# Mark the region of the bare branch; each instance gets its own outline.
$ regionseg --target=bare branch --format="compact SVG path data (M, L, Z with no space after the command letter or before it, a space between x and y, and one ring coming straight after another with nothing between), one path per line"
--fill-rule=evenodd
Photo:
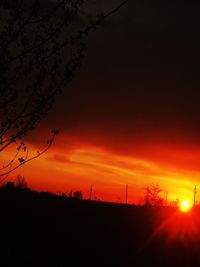
M23 161L22 159L18 165L3 173L0 173L0 177L5 176L7 176L9 174L20 167L21 166L39 157L48 151L52 145L54 141L55 137L58 133L57 134L57 130L53 130L55 131L52 131L52 135L51 139L47 141L47 147L40 152L36 152L38 153L34 156L29 158L27 158L28 156L28 151L27 154L26 158ZM5 177L1 180L0 179L0 183L5 180Z
M35 0L33 4L29 5L27 1L21 0L16 6L14 1L9 5L0 4L0 9L4 15L4 8L8 14L0 28L1 45L0 43L0 64L1 62L0 74L0 153L4 153L12 144L16 144L18 149L12 158L4 165L0 167L0 174L3 178L1 181L9 174L24 164L38 157L47 151L51 146L55 137L55 133L45 149L41 152L32 157L29 157L29 150L25 145L23 146L22 138L36 127L39 122L48 114L53 105L56 96L66 88L68 83L73 79L77 70L81 65L86 49L86 39L89 33L92 31L107 18L119 10L128 0L122 2L112 10L107 13L99 15L95 13L93 21L88 21L86 26L78 24L76 20L81 7L86 2L83 0L60 0L55 3L53 9L52 7L46 11L39 9L39 1Z

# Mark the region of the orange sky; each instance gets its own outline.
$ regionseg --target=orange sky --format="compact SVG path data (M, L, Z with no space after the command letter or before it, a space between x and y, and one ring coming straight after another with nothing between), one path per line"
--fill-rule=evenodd
M47 191L68 193L72 190L82 190L84 198L88 198L91 185L93 186L93 196L106 201L125 201L125 186L129 184L129 195L128 199L130 203L142 203L145 186L157 182L161 188L168 191L169 200L188 198L192 200L194 185L197 185L197 192L200 186L200 127L199 120L200 116L199 101L200 97L199 84L200 39L197 33L199 29L199 16L196 5L186 5L183 1L178 10L175 4L164 3L164 8L155 2L149 9L149 4L139 1L132 1L91 35L87 42L88 48L82 69L70 85L57 100L46 121L44 119L29 140L35 151L46 142L47 130L55 127L61 130L61 134L57 138L52 148L40 158L29 163L10 175L8 179L14 179L19 173L25 176L29 186L34 189ZM197 200L200 201L200 196L197 194ZM108 1L103 1L106 7ZM9 156L4 154L4 160Z
M72 190L82 190L84 198L89 198L89 190L92 185L93 189L93 198L96 197L104 201L125 202L125 188L127 183L129 187L128 199L129 203L141 204L143 202L144 188L148 185L154 183L158 183L161 188L168 191L168 200L183 199L189 199L191 202L193 198L193 190L195 183L197 186L197 191L200 171L199 159L200 151L186 148L165 146L160 144L146 144L142 147L126 154L122 151L118 151L101 145L90 144L89 140L86 142L61 134L57 138L54 145L46 154L22 167L10 175L8 179L12 180L19 174L24 175L30 188L45 191L50 191L56 193L62 192L67 194ZM196 200L200 200L198 194ZM65 144L64 140L68 140ZM68 146L68 142L72 145Z

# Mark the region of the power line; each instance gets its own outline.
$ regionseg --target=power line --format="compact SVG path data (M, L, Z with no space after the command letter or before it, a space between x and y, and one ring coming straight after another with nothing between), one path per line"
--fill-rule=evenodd
M196 197L197 189L196 191L196 186L195 184L194 191L194 199L193 206L197 205L196 204Z
M92 193L93 189L91 185L90 189L89 198L90 201L92 198Z
M128 204L128 184L126 184L126 190L125 203Z

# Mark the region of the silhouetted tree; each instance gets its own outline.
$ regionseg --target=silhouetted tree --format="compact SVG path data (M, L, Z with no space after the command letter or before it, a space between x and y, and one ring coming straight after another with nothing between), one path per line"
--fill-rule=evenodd
M72 198L73 194L72 190L70 190L69 197L70 198Z
M15 186L14 188L14 182L10 181L6 181L8 182L4 185L2 185L4 186L0 188L2 188L10 191L13 190L14 190Z
M24 176L20 175L18 175L16 180L15 187L18 189L24 189L28 188L28 186Z
M0 154L12 146L16 151L11 160L4 164L0 164L0 176L5 176L20 166L46 152L52 144L57 133L58 135L58 130L54 130L43 151L37 153L33 156L29 156L30 154L24 140L25 136L36 127L41 120L47 115L53 104L56 96L66 88L68 83L73 79L76 71L81 65L86 49L86 39L89 33L93 30L107 17L114 13L123 5L128 1L124 1L108 13L90 14L85 14L84 9L88 1L80 0L56 0L52 1L48 0L4 0L0 2L0 118Z
M67 198L67 197L66 193L61 193L61 197L63 198Z
M76 191L73 193L73 197L77 199L82 199L83 197L82 192L80 191Z
M148 186L145 189L145 205L149 205L156 206L154 205L160 206L164 204L164 199L162 195L160 194L164 191L161 189L160 188L158 184L152 184Z
M175 200L171 201L170 202L170 206L177 207L179 206L180 201L177 197Z

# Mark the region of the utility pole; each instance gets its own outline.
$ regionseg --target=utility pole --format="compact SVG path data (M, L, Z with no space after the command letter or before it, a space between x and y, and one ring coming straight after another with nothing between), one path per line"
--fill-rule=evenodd
M90 201L92 198L92 190L93 190L91 185L90 189L89 198Z
M168 190L166 190L166 197L165 202L165 206L168 206Z
M126 190L125 203L128 204L128 184L126 184Z
M194 208L196 204L196 197L197 189L196 191L196 186L195 184L194 191L194 200L193 204Z

